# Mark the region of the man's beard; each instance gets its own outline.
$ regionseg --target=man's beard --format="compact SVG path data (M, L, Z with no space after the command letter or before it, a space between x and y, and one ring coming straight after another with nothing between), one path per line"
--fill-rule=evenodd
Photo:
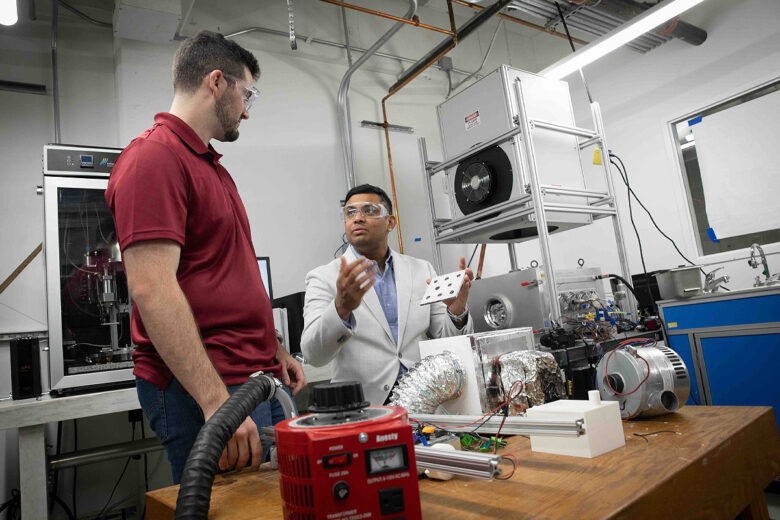
M219 122L223 129L224 135L220 141L225 142L232 142L238 140L239 134L238 125L240 121L236 121L229 116L228 103L218 100L215 106L216 114Z

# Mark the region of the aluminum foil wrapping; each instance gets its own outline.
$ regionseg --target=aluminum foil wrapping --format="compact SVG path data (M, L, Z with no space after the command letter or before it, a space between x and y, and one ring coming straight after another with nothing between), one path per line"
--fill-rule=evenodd
M527 408L560 399L566 399L565 387L560 374L560 369L551 353L537 351L517 351L502 355L497 358L504 395L508 394L517 381L524 383L516 388L512 395L511 403L513 413L524 412Z
M397 387L392 393L390 401L391 405L403 407L410 413L434 414L440 404L460 396L464 382L462 364L456 355L449 351L444 351L438 354L425 357L411 368L401 379Z

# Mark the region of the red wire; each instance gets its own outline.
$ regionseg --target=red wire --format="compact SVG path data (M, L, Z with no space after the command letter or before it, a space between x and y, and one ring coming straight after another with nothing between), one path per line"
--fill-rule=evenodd
M650 369L648 361L637 352L635 355L645 363L647 367L647 374L633 391L624 393L618 392L613 388L609 379L609 362L612 355L618 350L628 345L633 344L639 341L644 341L647 343L642 343L639 347L651 346L657 344L654 340L647 338L639 338L637 341L637 339L625 341L620 344L608 354L605 369L605 379L608 387L615 395L622 396L630 395L636 392L649 377L650 373Z
M519 463L518 459L514 455L510 454L502 455L502 459L506 458L511 460L513 464L513 468L511 472L507 475L502 477L496 477L497 480L507 480L511 478L515 472Z
M502 428L507 417L507 415L505 414L499 427L499 428L496 433L494 439L495 439L494 446L494 454L498 453L497 452L498 445L499 441L499 435Z

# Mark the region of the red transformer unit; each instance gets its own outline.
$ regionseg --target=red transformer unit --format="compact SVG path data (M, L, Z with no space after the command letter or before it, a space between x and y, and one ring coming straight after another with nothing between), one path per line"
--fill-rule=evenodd
M416 520L422 518L412 428L408 423L406 410L399 407L367 407L359 383L333 383L314 387L311 411L316 413L287 420L276 425L275 432L281 492L286 520L333 520L394 519Z

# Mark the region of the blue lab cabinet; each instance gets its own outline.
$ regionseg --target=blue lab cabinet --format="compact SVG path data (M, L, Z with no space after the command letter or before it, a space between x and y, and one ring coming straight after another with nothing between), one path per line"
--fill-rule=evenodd
M681 356L691 375L691 396L686 404L772 406L780 428L780 305L780 288L770 287L699 296L683 300L665 300L658 304L669 346Z

